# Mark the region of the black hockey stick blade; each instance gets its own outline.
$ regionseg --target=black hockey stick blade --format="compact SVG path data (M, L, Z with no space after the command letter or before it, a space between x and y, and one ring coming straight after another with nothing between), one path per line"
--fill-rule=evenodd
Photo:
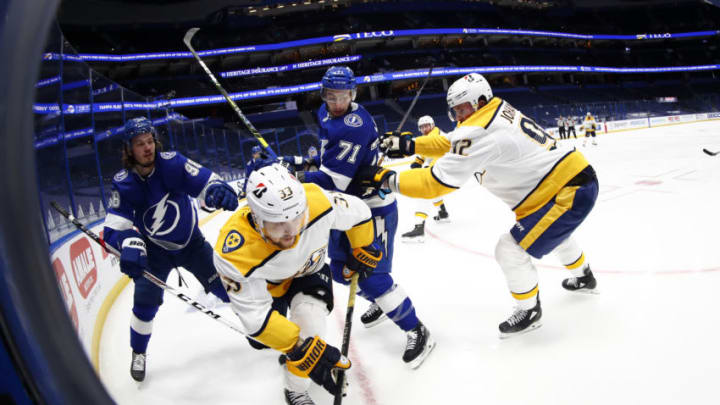
M720 151L714 152L711 151L707 149L703 148L703 152L711 156L715 156L719 154L720 154Z

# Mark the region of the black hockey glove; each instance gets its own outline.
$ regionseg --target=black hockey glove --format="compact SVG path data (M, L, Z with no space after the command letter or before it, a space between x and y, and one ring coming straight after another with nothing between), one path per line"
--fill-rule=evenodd
M382 139L380 148L387 157L394 158L401 158L407 156L415 155L415 144L411 132L404 132L400 133L395 131L393 132L386 132Z
M332 371L335 369L341 369L346 370L350 368L351 364L350 360L341 354L340 350L328 344L316 335L314 338L307 337L300 347L295 348L286 354L287 356L286 366L288 371L297 376L310 379L317 384L323 387L334 396L339 388L339 384L334 380Z
M352 254L349 258L343 270L342 274L345 279L349 281L356 272L358 272L360 281L368 278L376 268L383 256L382 252L374 242L373 244L363 247L353 249Z
M376 190L383 200L385 195L391 192L388 185L389 183L396 174L396 172L385 168L381 166L362 166L356 173L353 182L360 188L361 196L371 195Z
M222 208L228 211L234 211L238 206L238 198L233 188L226 183L221 181L218 181L208 186L205 196L205 204L211 208Z

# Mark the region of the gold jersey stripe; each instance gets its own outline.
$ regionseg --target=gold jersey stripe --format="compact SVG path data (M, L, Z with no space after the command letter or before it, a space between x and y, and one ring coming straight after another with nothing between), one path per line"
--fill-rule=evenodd
M426 135L415 138L415 152L416 154L426 158L438 158L450 151L451 147L450 141L444 136L440 134L439 128L435 127Z
M497 97L493 97L487 104L472 114L464 121L458 124L458 127L470 126L488 128L496 116L503 101Z
M294 279L292 278L288 278L277 284L275 283L267 282L267 288L270 293L272 297L276 298L281 297L285 295L289 289L291 284Z
M357 224L345 232L350 244L350 248L355 248L367 246L373 242L375 234L374 224L373 223L372 218L370 218Z
M511 294L514 298L518 300L522 300L529 299L537 295L539 290L537 284L535 287L528 291L523 293L517 293L511 292Z
M525 236L519 243L522 248L526 250L561 216L566 212L572 208L575 194L579 186L572 186L568 187L564 187L556 196L554 205L550 209Z
M580 267L584 264L585 260L585 257L583 252L580 257L577 260L570 264L564 266L569 270L572 270Z
M521 219L535 212L549 202L558 192L566 184L590 164L580 152L573 150L558 161L555 165L530 193L520 202L513 209L516 215L516 219Z
M250 337L252 337L265 345L282 352L288 352L294 348L299 338L300 327L274 310L272 310L261 330Z
M447 194L459 188L442 183L432 172L430 167L429 168L415 169L405 171L398 174L399 193L414 198L433 198Z
M444 202L442 199L433 203L435 207L438 207L444 204Z
M428 215L425 213L421 212L417 212L416 211L415 216L419 217L423 219L426 219Z

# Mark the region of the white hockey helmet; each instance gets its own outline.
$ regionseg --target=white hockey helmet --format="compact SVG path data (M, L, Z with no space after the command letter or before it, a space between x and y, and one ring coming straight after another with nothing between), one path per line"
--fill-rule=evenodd
M418 129L421 130L422 125L428 125L428 124L434 127L435 125L434 121L432 117L428 115L427 115L420 117L418 121Z
M276 243L278 239L293 237L295 242L305 226L308 218L307 199L303 185L280 164L275 163L253 171L249 176L247 186L247 201L258 229L264 239ZM279 246L284 249L289 246Z
M450 120L455 121L455 119L452 108L468 101L476 112L479 107L479 101L482 97L488 103L493 96L492 90L486 79L481 75L477 73L470 73L455 81L449 88L447 94L447 102L449 110Z
M586 116L589 117L591 116L591 113L589 112L587 112Z

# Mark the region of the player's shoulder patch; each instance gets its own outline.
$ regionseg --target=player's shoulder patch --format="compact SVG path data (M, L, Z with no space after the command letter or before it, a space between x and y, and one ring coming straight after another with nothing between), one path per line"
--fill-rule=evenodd
M222 249L222 253L227 254L232 252L238 249L244 245L245 239L237 230L231 230L226 236L223 243Z
M160 154L161 158L168 160L169 160L175 157L177 153L178 152L172 151L168 152L161 152Z
M127 169L124 169L115 174L115 175L113 178L113 180L117 182L121 182L126 179L129 173Z
M351 114L346 115L344 119L344 123L348 126L358 128L356 127L360 127L363 125L363 121L359 114L353 113L349 113Z

